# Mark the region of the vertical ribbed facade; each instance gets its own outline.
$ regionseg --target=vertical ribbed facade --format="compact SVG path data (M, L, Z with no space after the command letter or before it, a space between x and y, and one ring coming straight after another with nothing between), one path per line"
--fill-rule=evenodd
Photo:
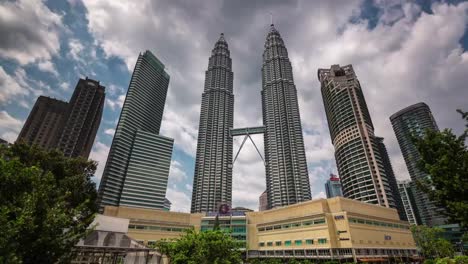
M412 140L412 136L421 137L426 129L438 131L438 128L434 118L428 106L424 103L417 103L401 110L391 116L390 119L406 164L410 176L413 182L416 182L431 177L419 169L417 164L420 159L420 156ZM433 202L431 202L426 194L416 188L415 195L416 205L423 225L431 226L444 224L446 219L440 212L441 209L436 207Z
M318 76L321 86L321 90L332 143L335 149L335 158L341 180L343 195L344 197L378 205L395 208L395 203L392 194L390 185L387 179L374 132L374 128L360 84L351 65L344 66L332 65L330 69L318 69Z
M408 221L399 191L397 182L386 147L384 143L384 138L380 137L377 137L377 145L380 152L382 162L385 172L395 203L396 208L398 212L400 219L404 221Z
M47 150L55 148L58 140L62 131L63 124L65 121L69 103L43 96L39 96L24 125L18 137L17 141L26 143L30 145L37 145Z
M293 78L292 68L285 45L278 31L272 26L267 36L264 46L262 73L262 88L261 95L262 99L263 123L265 127L264 142L266 169L266 181L268 204L268 209L293 204L311 199L311 195L305 151L296 89Z
M164 66L149 50L138 57L122 109L107 161L99 188L98 201L101 209L107 205L117 206L124 205L159 209L163 208L167 185L170 163L170 158L172 154L173 140L159 135L170 76L164 71Z
M233 126L234 104L232 63L227 43L224 38L223 33L216 43L209 59L208 69L205 73L205 82L201 105L200 117L193 187L191 209L191 213L217 211L217 206L221 203L225 203L230 204L232 197L232 163L233 141L229 131Z
M102 118L105 95L105 87L100 85L99 81L86 78L87 79L80 79L77 84L69 104L67 116L57 147L59 149L68 157L76 157L80 156L88 158Z

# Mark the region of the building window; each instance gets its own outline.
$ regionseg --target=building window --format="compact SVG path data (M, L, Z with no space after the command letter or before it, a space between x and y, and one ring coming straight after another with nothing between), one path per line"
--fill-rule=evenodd
M267 246L273 246L273 242L267 242Z
M313 243L313 239L306 239L306 244L308 245L312 245Z
M275 244L277 246L281 246L282 244L282 242L280 241L276 241Z
M302 244L302 240L295 240L295 245L297 246L301 246Z
M259 247L264 247L265 245L265 243L264 242L260 242L259 245Z
M291 240L287 240L286 242L285 240L285 246L291 246Z
M321 244L326 244L327 243L327 239L325 238L320 238L322 239L318 239L318 243Z

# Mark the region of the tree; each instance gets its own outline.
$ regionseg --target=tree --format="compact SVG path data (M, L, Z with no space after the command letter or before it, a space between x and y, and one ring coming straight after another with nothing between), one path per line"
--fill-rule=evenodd
M459 223L464 227L468 227L468 195L465 194L468 189L468 149L465 144L468 134L468 129L460 136L454 135L450 129L446 129L441 132L428 130L423 137L419 139L415 139L416 146L421 157L419 164L419 169L431 176L427 179L418 183L418 186L428 193L430 199L437 205L446 209L445 214L449 217L452 222ZM458 110L467 122L466 126L468 127L468 114Z
M241 263L240 251L236 242L232 239L230 235L218 230L199 232L189 228L182 237L172 240L161 240L156 243L156 248L170 259L170 263L175 264L234 264Z
M421 250L422 255L426 258L445 257L452 257L454 253L454 249L450 242L440 237L440 236L443 231L441 228L424 226L423 224L419 226L412 226L411 229L415 241L417 245Z
M94 217L97 208L95 203L97 195L94 183L90 179L96 170L96 163L82 158L66 158L58 151L47 152L36 146L30 146L23 144L16 144L9 148L0 146L0 263L67 263L72 256L71 249L79 240L87 234L87 229Z

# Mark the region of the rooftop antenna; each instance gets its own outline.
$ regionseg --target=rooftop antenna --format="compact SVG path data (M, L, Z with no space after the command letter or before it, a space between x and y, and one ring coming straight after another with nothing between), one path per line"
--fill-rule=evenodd
M270 15L271 25L273 25L273 13L271 12L269 12Z

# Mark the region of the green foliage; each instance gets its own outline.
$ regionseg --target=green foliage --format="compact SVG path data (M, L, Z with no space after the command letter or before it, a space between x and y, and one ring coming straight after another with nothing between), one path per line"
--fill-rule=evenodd
M421 156L419 164L419 168L424 172L432 176L424 181L418 182L418 186L428 193L430 199L435 202L438 206L445 208L445 212L452 222L459 223L464 227L468 227L468 195L465 194L468 187L468 149L465 144L468 134L468 129L460 136L454 135L450 129L446 129L441 132L427 130L423 138L415 139L416 146ZM467 122L468 128L468 113L464 113L459 111Z
M440 237L440 234L444 231L440 228L433 227L433 228L422 225L418 226L412 226L411 229L415 241L418 246L421 250L422 255L427 258L442 257L452 257L454 253L454 249L450 242Z
M457 256L454 258L447 258L449 257L433 259L428 259L424 261L424 264L468 264L468 256Z
M456 256L454 259L456 264L468 264L468 256Z
M82 158L72 159L66 158L58 151L47 152L35 146L31 147L24 144L16 144L9 148L0 146L0 263L67 263L72 256L71 249L87 232L87 228L92 221L97 210L95 203L97 195L94 183L90 179L96 170L96 163Z
M156 248L170 259L170 263L175 264L236 264L241 262L240 252L236 241L231 238L230 235L218 230L198 232L190 228L182 237L172 240L161 240L156 243Z

